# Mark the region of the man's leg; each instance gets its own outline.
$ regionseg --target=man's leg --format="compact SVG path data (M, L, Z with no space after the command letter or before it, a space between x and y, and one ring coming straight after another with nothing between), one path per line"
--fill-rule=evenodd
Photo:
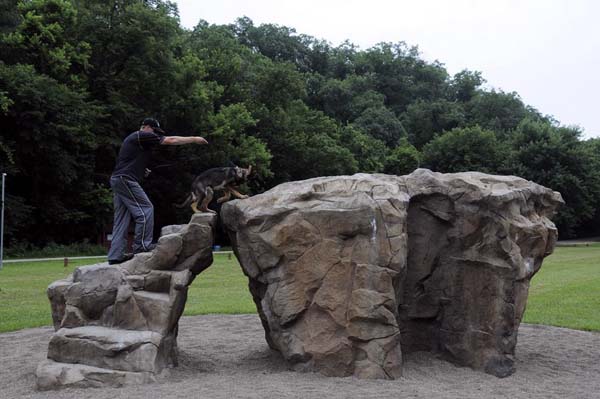
M150 251L156 246L152 244L153 232L153 219L154 217L153 206L146 194L138 183L119 176L120 184L116 185L119 193L129 212L133 216L135 223L135 235L133 249L134 253Z
M108 254L108 261L113 262L122 260L125 256L125 252L127 248L127 233L131 219L131 215L121 197L113 188L114 217L111 244ZM113 186L113 182L111 179L111 187Z

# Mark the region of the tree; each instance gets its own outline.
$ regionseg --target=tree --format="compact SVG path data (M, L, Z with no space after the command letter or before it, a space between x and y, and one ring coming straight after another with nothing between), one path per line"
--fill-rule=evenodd
M0 36L0 47L3 51L0 66L1 107L0 122L3 128L0 140L3 154L3 170L8 170L12 176L11 202L22 209L8 209L7 219L22 223L18 231L7 228L9 239L27 238L40 241L57 240L66 237L85 237L98 231L95 218L106 212L105 202L106 192L91 179L94 171L94 154L96 139L92 128L102 109L86 94L85 87L90 45L75 34L77 13L70 2L57 0L36 0L18 3L19 24Z
M418 99L431 100L442 95L448 91L448 75L443 65L437 62L429 63L420 58L417 46L409 47L405 42L393 43L382 43L356 55L356 75L373 74L376 90L384 95L387 106L396 114L404 112L409 104Z
M364 173L379 173L383 172L388 149L382 141L371 136L358 129L352 125L348 125L342 129L341 138L341 144L351 152L357 163L357 171Z
M354 125L373 137L384 142L388 146L393 148L401 137L405 136L405 132L401 122L397 118L395 114L386 107L374 107L366 109L354 123Z
M78 86L81 79L85 79L85 72L87 68L90 54L90 45L78 37L75 26L77 13L71 2L64 0L33 0L18 3L17 9L20 22L14 28L1 36L0 45L5 62L12 64L25 64L34 65L38 73L49 76L62 83Z
M502 91L491 90L490 92L482 91L477 92L466 105L467 119L469 125L478 125L485 129L489 129L498 132L507 132L516 128L521 121L528 115L528 111L517 93L506 93Z
M356 57L358 53L358 47L347 40L335 48L333 48L329 55L328 67L329 66L326 76L331 78L343 80L350 75L355 74L356 62Z
M582 149L585 154L585 158L590 162L585 166L587 167L585 178L586 185L590 187L590 194L591 206L594 211L592 217L581 222L575 230L577 236L596 236L600 235L600 139L596 138L581 142Z
M358 165L351 152L340 144L341 133L340 128L335 121L318 111L311 110L302 101L294 101L287 110L277 109L272 116L273 129L265 139L273 156L274 183L320 176L348 174L356 173Z
M329 116L343 123L353 122L362 115L365 110L369 108L381 108L385 107L385 97L374 89L374 83L371 77L365 76L349 75L345 80L333 79L326 79L320 76L316 76L312 75L307 83L310 89L310 94L308 100L308 104L323 111Z
M478 126L473 127L457 128L437 136L423 148L423 164L430 169L440 172L449 173L471 171L477 171L487 173L498 173L506 157L506 149L497 139L492 131L484 130Z
M0 85L6 88L12 104L0 117L2 127L2 147L9 167L4 169L12 170L13 183L11 189L15 203L21 203L32 212L27 216L27 226L22 226L20 230L30 238L43 241L60 239L64 234L74 237L88 237L91 232L97 232L95 217L106 211L104 198L106 194L93 180L95 140L92 124L97 116L97 108L89 104L86 95L35 71L32 65L9 66L0 64ZM12 211L8 209L9 217Z
M464 103L470 101L477 94L480 87L485 81L482 77L480 72L475 72L464 70L456 74L455 74L450 85L450 98L451 98Z
M508 164L512 172L517 175L560 192L565 200L565 204L554 219L561 237L568 237L573 235L577 227L593 218L600 193L600 175L598 155L593 152L591 146L587 146L578 140L581 134L578 128L564 127L556 127L544 121L525 119L519 125L511 141L512 150L508 159Z
M461 104L443 99L433 101L417 100L408 106L406 112L401 115L402 125L408 133L409 141L417 148L421 148L433 139L436 135L464 125L466 119L464 109Z
M271 24L262 24L256 28L249 17L237 18L236 24L229 26L237 37L240 43L272 60L291 63L301 72L308 72L315 71L321 73L327 70L329 45L325 42L306 35L298 35L293 28Z
M251 85L252 98L254 102L258 102L269 108L281 107L285 107L295 100L304 98L306 95L304 78L288 63L274 63L269 60L263 60L256 63L249 80L247 84Z
M392 149L387 157L386 156L385 162L384 173L391 174L402 176L410 173L419 167L421 160L421 153L403 137L394 149Z
M12 32L15 28L19 25L21 16L20 15L17 8L18 0L0 0L0 34L4 34Z
M316 96L311 99L312 103L317 105L319 109L329 116L343 122L348 122L351 117L349 107L349 105L352 99L352 93L348 85L343 82L345 81L334 79L328 79L321 87Z

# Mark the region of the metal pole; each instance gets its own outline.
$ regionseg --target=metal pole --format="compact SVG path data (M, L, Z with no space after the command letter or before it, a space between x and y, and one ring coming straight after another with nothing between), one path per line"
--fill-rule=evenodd
M4 215L5 193L5 181L6 173L2 173L2 188L1 207L0 230L0 270L2 269L3 265L3 246L4 224Z

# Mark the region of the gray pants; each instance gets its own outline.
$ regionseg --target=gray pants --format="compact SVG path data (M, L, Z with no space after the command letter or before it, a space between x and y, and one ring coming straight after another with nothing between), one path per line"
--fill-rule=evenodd
M135 236L133 246L133 253L149 251L155 246L152 244L153 234L153 227L154 211L153 206L141 186L135 181L124 176L113 176L110 180L110 184L114 194L113 200L114 204L114 219L111 245L108 255L108 260L119 260L123 258L127 248L127 235L130 222L133 217L135 222Z

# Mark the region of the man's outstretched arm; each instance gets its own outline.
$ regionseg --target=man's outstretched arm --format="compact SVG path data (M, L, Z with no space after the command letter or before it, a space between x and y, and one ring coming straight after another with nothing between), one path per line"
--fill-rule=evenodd
M209 144L203 137L197 136L192 137L174 136L168 136L164 138L161 144L164 145L174 145L197 144Z

